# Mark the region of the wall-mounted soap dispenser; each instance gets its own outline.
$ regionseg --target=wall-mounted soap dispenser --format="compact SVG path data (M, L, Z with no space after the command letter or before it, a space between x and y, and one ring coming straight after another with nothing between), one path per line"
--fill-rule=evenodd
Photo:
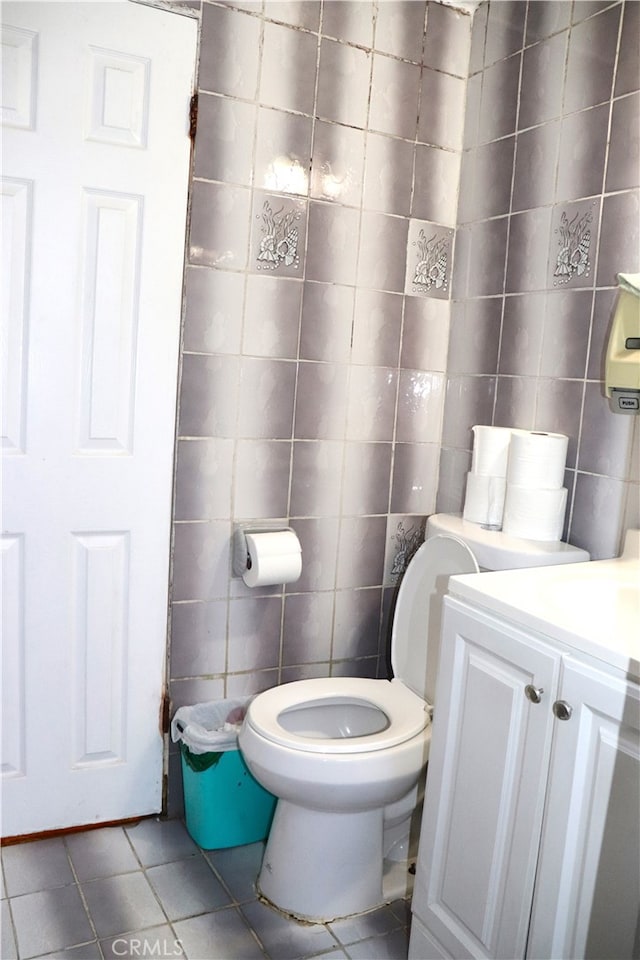
M607 348L605 370L605 389L613 411L621 413L640 413L640 274L622 274L618 275L619 290L612 326Z

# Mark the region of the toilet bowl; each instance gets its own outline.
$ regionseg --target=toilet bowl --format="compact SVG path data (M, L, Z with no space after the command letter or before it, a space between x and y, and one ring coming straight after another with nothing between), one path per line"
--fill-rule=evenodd
M281 911L305 920L326 921L368 910L400 894L385 887L386 861L400 863L408 852L411 823L419 798L428 757L440 637L442 602L450 575L480 571L471 546L477 527L457 518L432 518L428 522L427 539L408 564L399 589L392 627L391 656L394 677L391 681L348 677L299 680L266 690L250 703L239 736L239 746L254 777L278 799L258 881L258 891ZM499 557L486 548L483 554L485 569L501 569ZM570 549L559 563L588 558L584 551ZM508 537L511 565L513 558L516 542ZM530 566L542 563L534 549ZM464 538L451 533L451 520L454 530L465 534ZM520 551L526 550L527 541L520 541Z

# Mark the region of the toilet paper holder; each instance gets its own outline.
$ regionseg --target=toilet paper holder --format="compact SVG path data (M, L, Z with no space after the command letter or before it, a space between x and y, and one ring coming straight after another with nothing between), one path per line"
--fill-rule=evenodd
M295 533L292 527L277 522L271 523L266 522L258 524L234 524L233 537L232 568L234 576L242 578L247 570L252 567L246 540L246 534L267 533L289 531Z

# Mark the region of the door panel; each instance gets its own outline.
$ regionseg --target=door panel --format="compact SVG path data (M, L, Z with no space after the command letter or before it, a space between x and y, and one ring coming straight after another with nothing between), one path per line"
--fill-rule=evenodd
M28 266L28 247L32 201L32 186L30 182L6 177L2 179L2 314L3 318L1 347L2 363L2 423L3 453L23 453L25 436L26 366L27 301L25 288Z
M4 313L3 494L4 621L3 658L3 835L8 836L154 813L161 807L162 741L159 723L165 657L174 430L187 190L189 169L188 109L193 82L197 28L192 19L128 2L65 3L3 3L3 146Z
M561 958L581 957L590 960L631 960L640 954L640 705L637 685L566 658L559 696L574 709L569 720L556 720L548 796L528 955L532 958L551 956Z
M81 335L82 354L80 362L82 373L78 410L76 449L83 452L132 453L133 429L135 418L135 378L139 315L138 304L140 273L140 244L143 219L143 197L85 190L82 197L82 242L81 287L83 327Z
M434 733L429 763L418 867L412 909L448 957L512 958L524 955L544 798L544 784L551 741L551 693L557 685L560 657L551 650L488 616L468 613L462 603L446 598L441 660L435 706ZM544 690L541 703L531 703L524 694L528 684Z

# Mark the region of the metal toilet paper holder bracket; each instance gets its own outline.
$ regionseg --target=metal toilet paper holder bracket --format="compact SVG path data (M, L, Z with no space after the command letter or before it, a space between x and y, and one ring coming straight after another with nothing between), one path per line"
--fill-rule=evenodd
M246 571L252 567L246 542L246 534L289 531L294 532L293 528L282 523L265 521L258 524L235 524L233 530L233 540L232 563L233 575L237 577L242 578Z

